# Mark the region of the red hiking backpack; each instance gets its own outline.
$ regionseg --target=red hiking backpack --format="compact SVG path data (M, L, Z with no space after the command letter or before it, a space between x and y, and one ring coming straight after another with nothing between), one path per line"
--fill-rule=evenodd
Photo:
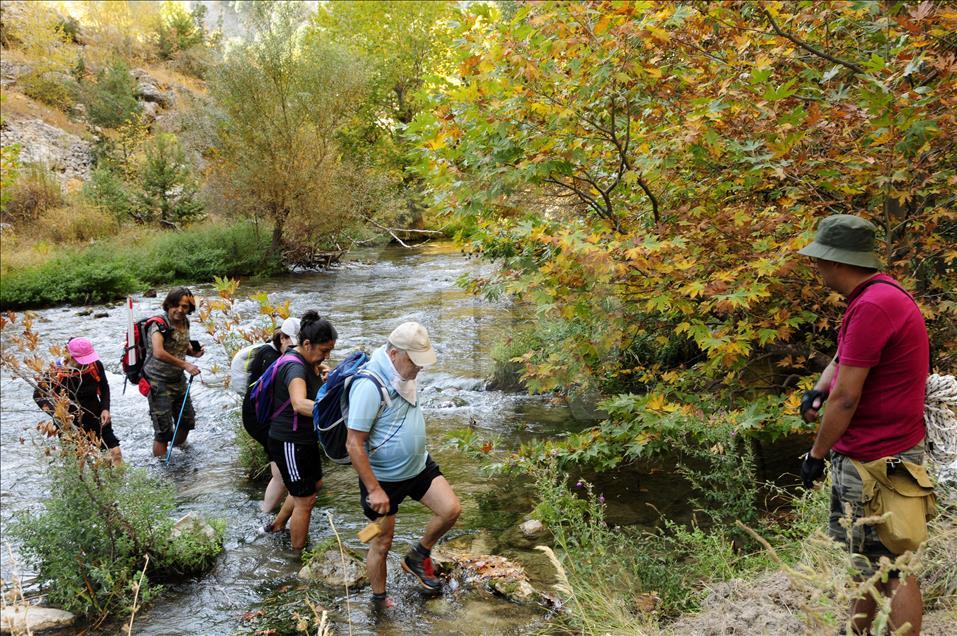
M147 338L151 324L157 324L165 342L170 336L172 331L163 316L154 316L134 322L133 334L127 334L127 341L121 360L122 367L127 381L134 385L139 385L141 380L144 379L143 370L147 357L152 355L152 347ZM131 364L129 352L133 349L135 359Z

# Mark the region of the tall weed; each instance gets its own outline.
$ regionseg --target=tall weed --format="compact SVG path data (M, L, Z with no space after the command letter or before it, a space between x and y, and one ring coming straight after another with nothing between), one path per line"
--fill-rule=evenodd
M113 216L101 208L83 203L75 203L67 207L59 207L43 212L37 220L35 229L41 235L58 244L68 243L83 242L99 239L116 234L119 229L119 224Z
M41 164L31 163L20 167L19 175L11 185L6 186L9 190L5 198L4 215L4 222L20 223L34 221L39 215L48 210L63 205L64 201L63 192L59 184L47 168Z

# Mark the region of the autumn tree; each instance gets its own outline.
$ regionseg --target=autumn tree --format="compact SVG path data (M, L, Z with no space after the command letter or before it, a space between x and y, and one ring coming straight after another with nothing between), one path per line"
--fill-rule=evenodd
M319 217L319 221L332 221L334 210L324 206L322 194L341 166L335 135L362 99L366 83L363 69L352 61L347 52L330 44L302 42L301 28L307 17L305 5L298 3L257 3L249 13L255 39L229 50L222 65L211 78L210 90L218 110L218 142L214 152L215 176L223 182L232 207L269 218L273 226L272 247L278 255L285 242L284 229L290 216Z
M953 364L954 322L955 204L954 29L957 13L943 4L861 4L594 2L521 5L508 20L486 5L469 6L459 17L458 72L409 128L422 140L420 169L434 188L436 206L464 226L470 249L503 265L497 274L473 282L475 290L506 294L534 309L534 318L522 328L529 346L518 356L530 388L540 390L588 385L614 391L657 392L678 402L714 395L731 407L763 385L792 401L794 381L811 373L815 354L833 350L833 333L843 303L824 289L796 250L808 242L819 217L838 212L862 213L883 228L887 269L917 293L937 343L939 365Z
M368 73L368 91L350 123L340 132L344 148L376 168L379 173L389 178L405 197L407 216L405 223L412 227L421 227L424 208L422 197L423 185L417 174L408 169L414 161L411 142L406 133L406 127L427 103L427 92L435 83L430 78L446 71L450 54L451 34L448 22L455 6L452 2L407 2L378 0L369 2L324 3L318 9L307 38L314 42L328 42L341 46L360 61Z

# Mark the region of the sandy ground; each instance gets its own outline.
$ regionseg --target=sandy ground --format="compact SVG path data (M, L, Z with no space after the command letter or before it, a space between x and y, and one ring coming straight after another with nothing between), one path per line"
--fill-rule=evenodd
M664 633L673 636L780 635L837 633L838 628L824 628L806 624L802 608L820 606L820 602L813 599L810 591L798 589L784 572L777 572L753 581L734 580L716 585L698 613L684 617L670 626ZM957 608L948 610L935 610L925 614L922 632L923 636L954 636L957 632Z

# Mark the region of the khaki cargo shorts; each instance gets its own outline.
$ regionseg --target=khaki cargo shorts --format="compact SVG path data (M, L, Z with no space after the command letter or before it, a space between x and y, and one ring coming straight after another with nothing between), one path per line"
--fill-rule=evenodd
M844 544L853 555L852 562L862 577L870 577L878 569L880 557L885 556L892 561L898 556L890 551L880 540L874 525L854 525L855 521L865 516L862 489L863 484L860 475L849 457L832 451L830 456L832 483L828 535ZM910 449L896 455L902 459L917 464L923 464L925 457L925 445L922 441ZM851 527L845 528L846 506L851 506ZM890 576L896 576L898 572L892 571Z

